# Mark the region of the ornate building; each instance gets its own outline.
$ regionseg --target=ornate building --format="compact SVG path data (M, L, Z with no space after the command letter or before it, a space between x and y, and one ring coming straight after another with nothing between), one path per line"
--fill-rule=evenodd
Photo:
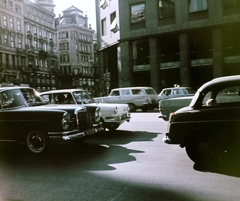
M82 11L72 5L71 7L63 11L63 15L55 18L56 22L58 39L59 61L59 66L62 73L60 87L63 88L68 88L72 87L79 88L83 88L94 94L96 93L97 89L97 68L94 64L94 48L93 44L94 36L94 32L88 24L88 19L87 15L84 16Z
M58 61L56 45L56 31L54 21L55 16L53 12L54 5L52 1L48 1L42 6L43 1L36 0L35 3L28 0L1 0L0 4L1 8L0 14L2 19L0 29L0 60L1 66L0 70L1 74L1 78L0 83L5 84L13 84L15 85L26 84L35 88L40 91L53 88L56 88L57 84L58 65Z

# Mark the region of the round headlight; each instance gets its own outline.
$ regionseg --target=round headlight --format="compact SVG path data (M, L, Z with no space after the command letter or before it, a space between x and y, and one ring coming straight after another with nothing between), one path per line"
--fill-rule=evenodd
M99 107L97 109L96 107L94 118L95 118L95 122L100 122L101 118L101 111Z
M66 112L63 114L62 123L62 127L65 131L66 130L69 128L70 122L70 114Z
M114 110L114 113L117 114L118 112L118 107L116 106Z

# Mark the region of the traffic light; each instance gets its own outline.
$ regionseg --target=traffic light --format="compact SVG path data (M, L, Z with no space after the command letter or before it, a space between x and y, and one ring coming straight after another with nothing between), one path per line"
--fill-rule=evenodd
M103 76L104 81L109 82L111 79L111 75L108 71L107 73L104 73Z

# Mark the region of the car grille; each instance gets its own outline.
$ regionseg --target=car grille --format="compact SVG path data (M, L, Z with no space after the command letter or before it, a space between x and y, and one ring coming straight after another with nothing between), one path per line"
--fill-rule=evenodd
M90 128L91 128L91 126L89 116L87 111L85 110L79 110L76 112L77 124L78 128L80 132L84 131Z

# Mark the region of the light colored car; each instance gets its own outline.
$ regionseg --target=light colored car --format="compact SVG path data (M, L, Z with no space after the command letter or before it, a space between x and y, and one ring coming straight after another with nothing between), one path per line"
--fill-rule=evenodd
M185 97L179 97L175 98L163 99L159 101L159 109L160 115L157 117L162 118L166 121L168 121L171 113L172 113L183 107L184 107L188 106L193 98L193 96L187 96Z
M102 97L97 97L93 99L99 102L114 103L121 103L128 104L130 108L131 113L132 112L136 111L136 109L141 109L142 111L153 110L154 108L158 108L158 98L157 94L153 88L151 87L127 87L123 88L120 88L112 89L109 95L110 96Z
M86 106L98 106L101 110L102 119L104 128L106 129L113 130L117 129L120 125L126 121L129 122L131 117L129 110L129 108L127 104L111 104L105 103L99 102L101 103L95 102L95 101L88 93L88 92L82 89L63 89L59 90L56 90L48 91L40 93L40 95L46 103L51 104L83 104Z
M192 96L195 94L195 90L194 90L190 87L180 87L176 86L178 87L165 88L159 93L158 98L159 100L173 98L179 97Z

